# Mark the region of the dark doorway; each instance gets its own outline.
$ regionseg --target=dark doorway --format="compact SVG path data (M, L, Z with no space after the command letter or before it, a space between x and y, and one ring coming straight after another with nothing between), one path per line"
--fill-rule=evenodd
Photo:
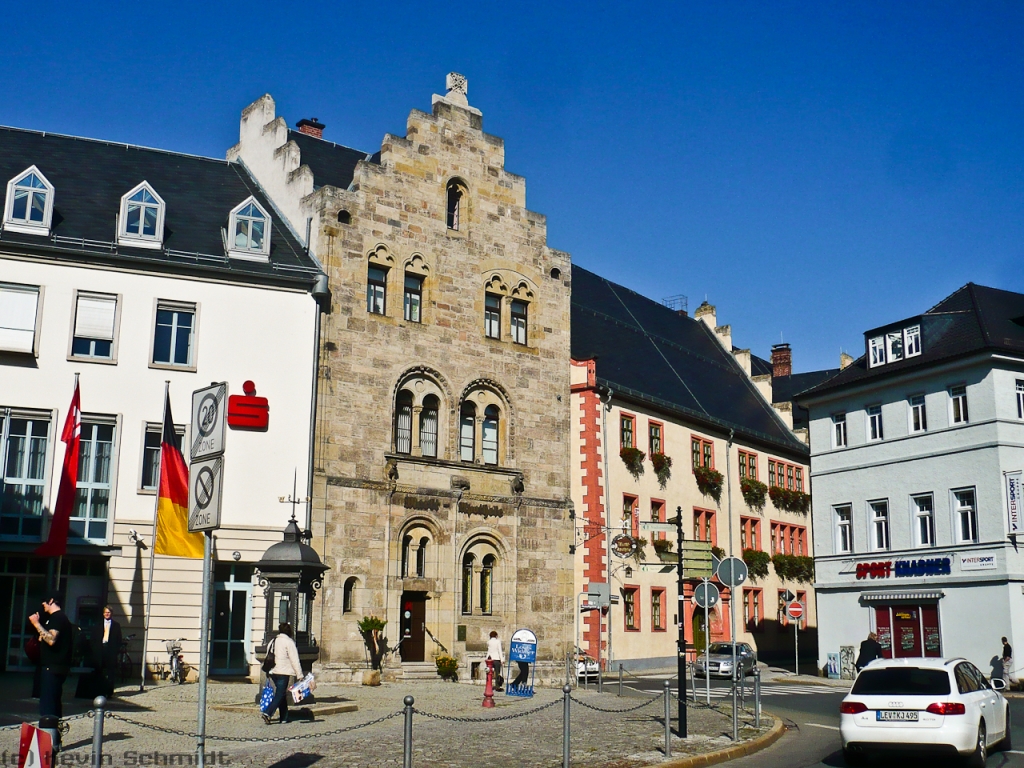
M421 662L425 660L425 609L427 596L425 592L404 592L401 599L401 622L402 634L400 650L403 662Z

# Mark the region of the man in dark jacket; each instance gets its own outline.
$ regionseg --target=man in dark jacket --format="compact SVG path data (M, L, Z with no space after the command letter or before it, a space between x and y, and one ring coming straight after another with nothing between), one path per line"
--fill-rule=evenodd
M45 595L42 602L42 620L38 612L31 615L29 620L38 634L40 642L41 670L40 703L40 728L50 733L54 752L60 752L59 720L62 716L62 693L63 685L71 669L73 648L72 625L61 608L63 598L59 592L53 591Z
M877 639L876 633L870 632L867 639L861 642L859 655L856 661L855 665L858 672L874 660L883 657L882 648Z

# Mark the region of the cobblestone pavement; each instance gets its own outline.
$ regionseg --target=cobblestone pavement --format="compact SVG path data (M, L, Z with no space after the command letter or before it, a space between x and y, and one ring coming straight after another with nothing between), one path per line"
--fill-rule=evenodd
M253 703L251 712L207 711L207 764L283 768L346 766L370 768L402 765L403 697L415 696L413 738L415 766L474 768L478 766L560 766L562 750L562 693L555 689L539 689L533 699L518 699L495 694L496 709L481 708L481 687L438 682L384 684L379 687L320 685L317 690L319 700L351 699L359 704L359 712L328 715L316 721L264 725ZM664 760L663 697L622 696L577 689L571 707L571 745L573 766L627 768L655 764ZM104 763L116 766L147 765L189 765L195 749L195 738L141 727L137 723L190 733L196 730L197 685L161 685L141 693L127 691L112 704L112 716L105 724ZM726 709L694 709L688 709L690 739L673 738L673 757L704 752L730 745L731 722ZM60 764L88 764L91 751L92 717L71 719ZM257 690L255 685L211 683L207 696L210 704L252 704ZM0 702L2 723L35 718L35 701L16 694ZM74 691L73 678L65 686L65 717L84 711L89 704L69 698ZM14 729L0 731L0 751L16 754L19 734ZM743 739L755 735L749 714L744 715ZM390 716L387 720L343 733L335 732ZM599 712L586 706L631 712ZM468 722L464 718L496 720L492 722ZM636 710L649 697L653 702ZM269 739L255 744L247 739ZM457 720L430 718L429 714Z

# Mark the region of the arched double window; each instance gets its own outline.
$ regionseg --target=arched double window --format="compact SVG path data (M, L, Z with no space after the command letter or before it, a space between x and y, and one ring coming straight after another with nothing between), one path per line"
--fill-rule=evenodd
M483 615L490 615L495 612L496 596L500 591L498 577L498 552L493 544L486 540L477 540L464 554L462 560L461 599L461 611L463 615L472 615L476 613Z
M429 570L429 563L428 554L431 543L431 539L424 528L420 527L405 534L402 539L401 562L401 578L426 578Z
M504 420L507 415L507 403L497 390L485 384L477 388L470 389L465 395L460 408L459 435L459 457L461 461L496 466L507 464L506 452L508 437L508 426Z
M393 427L394 451L400 454L433 458L438 458L441 445L441 431L440 415L442 411L441 388L433 381L424 377L417 377L404 380L396 396Z

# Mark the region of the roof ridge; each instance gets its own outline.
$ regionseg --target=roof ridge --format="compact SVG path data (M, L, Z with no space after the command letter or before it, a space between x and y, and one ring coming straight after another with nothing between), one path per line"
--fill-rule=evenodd
M289 127L289 134L299 134L318 141L324 144L327 144L337 148L345 149L362 154L367 157L371 157L373 153L369 153L364 150L353 147L324 139L315 137Z
M231 164L228 160L189 153L115 141L55 132L21 128L13 126L0 125L0 130L10 131L37 135L43 138L52 137L77 141L89 142L114 147L144 151L212 162L217 164L226 165Z
M954 296L966 289L971 285L971 283L967 283L942 299L922 314L932 314L939 306L948 301Z

